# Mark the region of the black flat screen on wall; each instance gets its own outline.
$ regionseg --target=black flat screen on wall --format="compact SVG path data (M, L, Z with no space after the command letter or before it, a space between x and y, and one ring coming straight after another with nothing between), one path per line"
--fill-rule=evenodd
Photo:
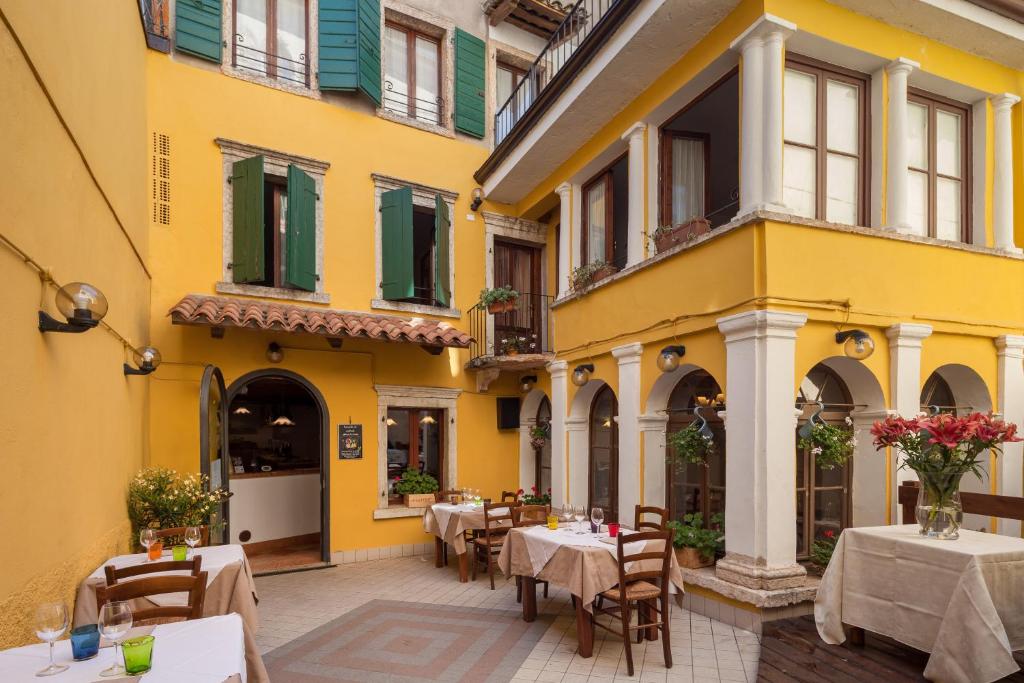
M497 426L499 430L518 429L520 425L519 416L519 399L516 397L497 397Z

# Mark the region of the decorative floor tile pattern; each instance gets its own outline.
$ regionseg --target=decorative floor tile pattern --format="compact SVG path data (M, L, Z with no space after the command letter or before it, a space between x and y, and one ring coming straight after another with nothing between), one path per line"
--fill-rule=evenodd
M496 591L490 591L486 577L460 585L455 568L434 569L432 556L415 556L343 565L322 570L258 577L260 626L256 639L263 653L270 653L349 613L364 614L363 607L375 601L415 603L417 608L428 609L434 606L472 607L501 621L514 611L520 624L521 607L516 603L514 582L496 578ZM550 620L516 671L501 671L497 680L562 683L663 683L717 681L754 682L761 648L756 635L676 607L671 612L672 669L665 668L660 641L633 646L635 676L627 677L622 642L598 629L592 658L578 657L574 614L568 592L552 587L548 600L538 591L538 610ZM360 656L369 659L417 659L425 637L435 644L457 636L441 634L432 621L423 619L413 628L391 625L389 635L358 646ZM368 671L353 679L370 683L405 683L413 679L394 673ZM271 669L273 683L338 680L346 678L302 678L292 673L277 673ZM420 672L420 680L449 681L458 679L441 677L427 678ZM466 653L460 659L473 662L479 657ZM266 660L270 668L277 653Z

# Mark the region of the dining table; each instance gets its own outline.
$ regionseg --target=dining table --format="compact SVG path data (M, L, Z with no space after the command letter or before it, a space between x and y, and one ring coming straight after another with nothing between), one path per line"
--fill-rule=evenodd
M202 557L201 570L207 573L207 583L202 616L209 617L237 613L242 618L246 658L249 664L249 680L258 683L269 679L254 638L258 628L258 597L250 565L242 545L227 544L195 548L189 551L189 559L196 553ZM120 568L151 563L146 552L112 557L97 568L80 583L76 597L73 621L74 626L97 623L98 615L96 588L105 585L104 567L108 565ZM186 592L145 597L132 601L134 608L182 605L188 604ZM171 550L166 550L159 561L171 561ZM186 575L187 571L174 572L160 572L161 576L177 574ZM147 575L132 578L143 578Z
M457 553L459 581L463 583L468 581L469 558L467 553L466 532L485 529L484 503L465 502L456 504L448 503L435 503L425 510L423 520L424 530L435 536L435 566L439 568L444 565L444 549L446 543ZM506 509L496 508L494 514L507 514ZM508 520L503 520L498 526L508 526Z
M989 683L1019 671L1012 652L1024 649L1024 539L960 529L958 540L937 540L920 535L917 524L887 526L848 528L841 533L818 590L814 610L818 633L824 642L835 645L846 641L848 630L853 643L862 644L864 631L883 635L930 654L923 675L929 680L953 683Z
M542 581L568 590L572 596L575 609L579 656L587 658L593 655L594 630L592 621L593 604L599 594L619 584L617 549L618 540L603 530L596 533L578 531L574 526L564 525L552 530L545 525L511 528L498 556L498 566L506 577L518 576L522 583L522 608L524 621L531 622L537 618L536 583ZM681 599L684 588L682 573L672 552L669 577L677 602ZM663 549L663 541L653 540L642 545L625 542L624 553L654 552ZM629 570L659 569L658 560L645 560ZM656 629L648 629L648 639L656 638ZM632 530L620 529L627 539Z
M103 641L98 655L83 661L73 661L70 639L66 638L54 644L54 663L68 665L68 669L54 676L52 680L61 683L94 683L101 680L125 681L137 680L141 683L226 683L244 683L248 681L242 617L236 613L212 617L148 626L135 627L129 631L128 638L150 635L154 636L151 669L140 678L126 677L102 679L99 673L110 666L121 653L116 653L112 645ZM49 664L49 646L46 642L0 651L0 681L35 681L35 673Z

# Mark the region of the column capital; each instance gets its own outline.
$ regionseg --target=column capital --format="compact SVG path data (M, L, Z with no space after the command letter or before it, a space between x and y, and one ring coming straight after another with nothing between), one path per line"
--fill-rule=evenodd
M642 138L647 128L647 123L638 121L628 128L621 136L622 141L632 142L634 138Z
M552 379L560 378L564 378L567 372L568 362L564 360L556 360L548 363L546 367L547 370L552 377Z
M669 418L667 414L662 415L658 414L643 414L638 417L638 424L642 432L656 431L663 431L667 426Z
M994 95L989 98L995 112L1008 112L1015 105L1021 101L1021 97L1011 93L1002 93L1000 94Z
M884 68L888 75L900 74L908 75L913 71L921 67L919 62L902 57L900 57L888 63Z
M555 188L555 191L559 196L561 200L565 201L571 193L572 185L567 182L563 182Z
M731 342L749 338L770 336L796 339L796 330L806 323L808 317L804 314L800 314L768 310L753 310L724 317L716 320L719 329L725 336L727 344Z
M612 348L611 353L618 361L619 365L625 364L631 362L638 362L643 352L643 344L636 342Z
M1005 356L1017 358L1024 358L1024 336L1020 335L1003 335L995 339L996 348L999 356Z
M796 24L771 14L764 14L758 19L730 44L730 50L742 50L751 45L758 45L768 38L785 40L797 30Z
M886 328L885 333L891 344L906 347L915 347L920 348L922 340L931 335L933 330L932 326L926 324L904 323L898 323Z

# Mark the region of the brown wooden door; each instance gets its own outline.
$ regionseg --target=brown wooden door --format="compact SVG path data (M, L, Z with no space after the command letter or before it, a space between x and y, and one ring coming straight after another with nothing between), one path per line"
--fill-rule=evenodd
M543 300L540 296L541 286L541 253L538 247L496 240L494 247L494 287L511 287L520 293L517 310L495 315L495 353L500 355L503 339L518 336L526 339L527 352L542 352L543 339L541 321ZM529 344L536 344L531 349Z

